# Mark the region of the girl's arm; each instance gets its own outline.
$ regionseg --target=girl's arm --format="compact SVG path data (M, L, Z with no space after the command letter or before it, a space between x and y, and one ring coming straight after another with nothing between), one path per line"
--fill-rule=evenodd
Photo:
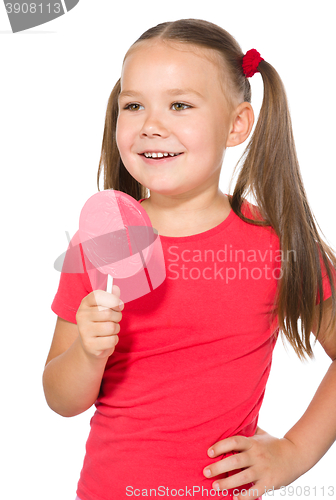
M327 339L324 333L332 313L331 301L331 297L324 302L325 310L321 326L321 330L317 338L332 361L326 374L323 379L306 411L297 423L288 431L284 437L296 445L296 447L302 451L299 465L299 477L306 472L318 462L336 440L336 332L332 332ZM316 327L314 327L313 332L316 336Z
M97 399L107 359L94 359L89 357L83 349L80 340L77 325L58 317L57 320L53 340L43 374L43 387L47 403L52 410L65 417L71 417L79 414L85 411L91 407Z
M231 489L238 500L243 500L247 498L257 498L268 490L279 489L283 486L287 486L314 466L322 457L336 440L336 331L326 336L325 332L332 313L331 298L323 302L325 307L320 332L317 338L332 362L306 411L297 423L280 439L272 436L258 427L255 435L251 437L239 436L233 436L214 443L208 451L208 455L214 459L218 456L233 450L242 452L218 461L210 463L203 470L204 475L213 479L212 486L216 490L218 485L220 490ZM239 469L243 470L224 479L215 479L220 474ZM239 493L240 487L252 483L245 495ZM317 329L313 327L314 335ZM211 474L206 474L208 468Z
M120 324L124 305L120 298L120 288L114 284L112 293L101 290L95 290L83 298L76 314L76 325L58 317L51 347L43 375L43 386L47 402L51 409L63 416L68 417L77 415L85 411L92 406L98 397L105 368L108 358L112 355L119 340Z

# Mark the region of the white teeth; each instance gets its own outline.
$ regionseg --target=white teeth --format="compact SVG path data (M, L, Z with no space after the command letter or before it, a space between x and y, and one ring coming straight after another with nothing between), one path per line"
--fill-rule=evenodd
M168 153L166 152L162 153L160 152L156 153L152 152L154 153L145 152L144 155L147 157L158 158L156 157L162 158L164 156L169 156L167 155L174 156L175 156L179 154L180 153Z

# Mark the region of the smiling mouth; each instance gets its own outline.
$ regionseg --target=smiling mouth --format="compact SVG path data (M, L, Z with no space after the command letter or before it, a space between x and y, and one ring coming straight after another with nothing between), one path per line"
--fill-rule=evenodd
M159 156L158 155L154 153L152 153L156 155L154 156L151 155L153 154L143 153L142 153L141 156L145 156L147 158L155 159L159 159L173 157L181 155L183 153L169 153Z
M139 154L139 155L144 157L147 160L152 160L157 162L171 160L183 154L182 152L180 153L169 154L162 156L150 156L146 153Z

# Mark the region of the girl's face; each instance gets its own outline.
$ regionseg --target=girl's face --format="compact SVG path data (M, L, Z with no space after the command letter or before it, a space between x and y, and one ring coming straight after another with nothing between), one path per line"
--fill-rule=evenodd
M194 195L214 186L218 186L220 171L231 126L231 117L227 103L220 84L220 72L218 66L205 57L199 48L195 51L185 46L175 48L156 40L152 43L142 43L126 57L121 76L121 92L119 96L119 110L116 132L116 139L121 158L128 172L140 183L154 192L169 196L185 194ZM145 158L143 152L183 153L166 161Z

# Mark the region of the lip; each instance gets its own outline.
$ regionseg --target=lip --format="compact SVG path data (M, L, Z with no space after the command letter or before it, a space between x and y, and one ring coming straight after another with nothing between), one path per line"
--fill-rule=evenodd
M152 165L156 164L159 165L163 164L168 163L175 160L184 154L185 153L182 153L177 156L165 156L159 159L155 159L146 157L142 154L139 154L143 160L147 163ZM145 152L151 152L149 151L145 150L147 151Z

